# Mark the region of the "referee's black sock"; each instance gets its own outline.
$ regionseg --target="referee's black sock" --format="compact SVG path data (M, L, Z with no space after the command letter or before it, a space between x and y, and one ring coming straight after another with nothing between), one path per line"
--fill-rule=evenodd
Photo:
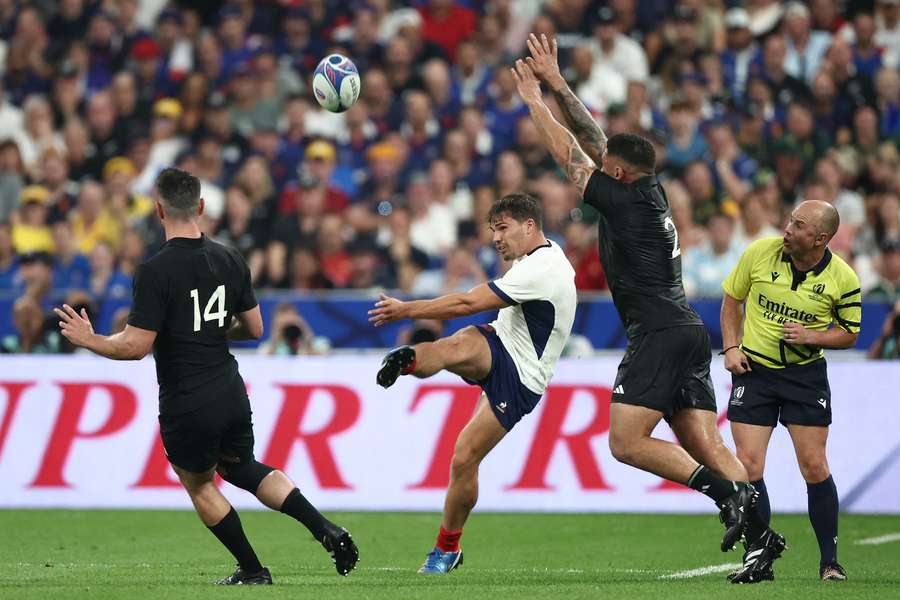
M735 493L737 489L734 483L717 475L701 464L692 474L687 483L688 487L704 494L711 498L716 502L719 503Z
M835 484L831 475L823 481L813 484L807 484L808 496L808 506L809 518L816 535L821 555L820 564L824 565L837 562L837 546L839 501Z
M259 573L263 568L256 554L245 535L238 513L232 507L228 514L217 524L208 528L233 555L241 568L247 573L254 574Z
M326 528L329 522L302 494L297 487L288 494L279 511L292 517L303 524L311 533L317 541L322 542L326 532Z

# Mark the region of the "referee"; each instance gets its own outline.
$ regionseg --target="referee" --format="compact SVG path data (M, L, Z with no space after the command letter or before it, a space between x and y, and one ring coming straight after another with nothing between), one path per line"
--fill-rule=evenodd
M793 212L782 238L764 238L750 245L723 284L725 295L720 313L726 369L732 373L733 385L728 411L738 455L760 495L758 509L767 523L771 513L763 475L768 442L778 421L788 428L802 475L807 483L809 516L821 553L819 575L823 581L846 580L845 570L837 563L838 494L826 460L826 443L831 417L831 398L823 349L846 349L854 346L860 329L861 299L859 278L849 265L826 247L839 227L839 215L832 205L822 201L804 201ZM736 572L741 578L755 580L772 578L771 555L778 552L759 540L749 539L743 567Z

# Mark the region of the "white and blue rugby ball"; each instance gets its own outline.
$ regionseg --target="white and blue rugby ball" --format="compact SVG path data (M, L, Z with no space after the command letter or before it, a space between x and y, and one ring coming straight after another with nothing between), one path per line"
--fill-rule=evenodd
M357 100L361 90L361 80L356 66L350 59L340 54L330 54L320 61L315 70L312 83L313 90L317 101L322 107L331 112L339 113L349 109Z

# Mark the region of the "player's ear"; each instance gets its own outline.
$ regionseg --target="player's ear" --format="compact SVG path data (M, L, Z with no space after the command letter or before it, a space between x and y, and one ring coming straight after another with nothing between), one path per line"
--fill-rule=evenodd
M165 213L162 204L158 201L154 204L156 204L156 210L157 214L160 219L161 220L165 220Z
M201 197L199 201L198 213L198 216L200 216L204 213L205 205L204 199Z

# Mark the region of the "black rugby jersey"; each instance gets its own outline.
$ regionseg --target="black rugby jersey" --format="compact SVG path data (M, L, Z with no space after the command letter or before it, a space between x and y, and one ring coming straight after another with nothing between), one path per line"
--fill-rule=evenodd
M159 385L160 414L179 414L189 412L214 399L239 377L237 363L228 348L227 333L234 315L254 308L257 303L251 284L249 268L238 251L210 240L205 235L199 238L171 238L156 254L137 269L133 287L133 303L128 320L129 325L158 332L153 348Z
M702 325L702 321L687 302L682 282L681 250L671 211L663 189L655 176L647 176L630 183L623 183L598 170L592 174L584 193L584 201L599 212L599 241L601 261L605 270L613 300L629 337L664 328L681 325Z

